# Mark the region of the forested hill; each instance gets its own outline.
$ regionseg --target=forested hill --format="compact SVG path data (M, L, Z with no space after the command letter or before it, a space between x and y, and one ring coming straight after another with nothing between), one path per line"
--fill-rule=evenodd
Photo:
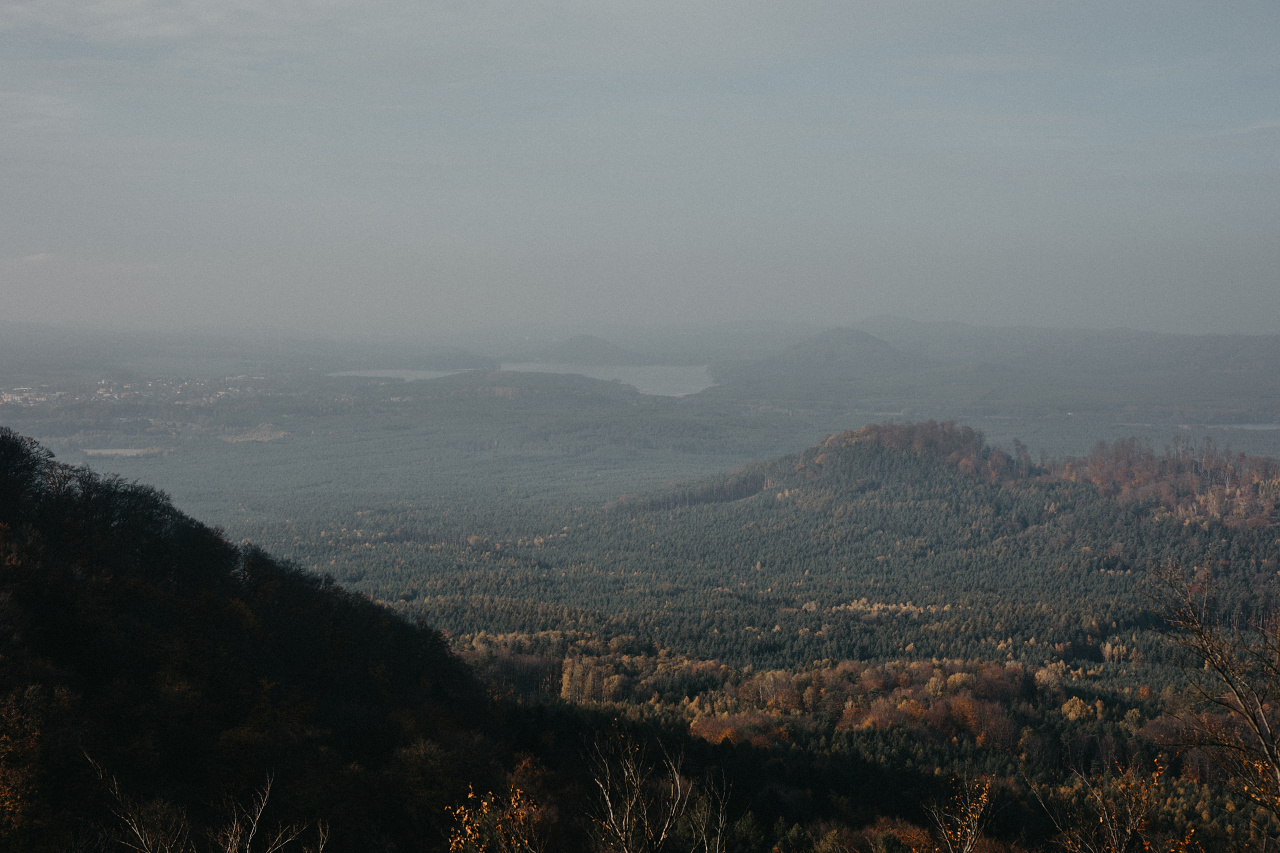
M0 427L0 853L131 850L179 853L274 850L376 851L486 849L469 831L497 832L495 821L519 822L540 849L575 853L618 849L596 837L598 781L607 770L583 757L592 744L606 765L641 769L658 761L657 736L685 757L682 786L716 778L734 797L714 845L694 846L710 819L697 796L677 829L692 848L767 853L777 841L807 837L797 821L860 827L882 813L915 815L921 800L942 790L936 780L912 768L879 768L854 753L823 755L714 746L674 729L568 709L523 707L490 698L434 631L414 626L364 598L226 539L179 512L157 491L58 463L34 441Z
M601 509L579 508L545 520L540 530L489 532L478 525L456 539L416 544L403 516L364 516L359 532L293 530L296 541L311 542L316 554L342 554L331 566L344 580L456 634L574 630L601 637L631 636L698 657L761 666L792 666L818 659L887 659L907 654L984 659L1102 661L1108 646L1141 647L1157 655L1160 644L1151 641L1146 576L1152 566L1202 567L1215 575L1225 606L1239 613L1261 612L1276 600L1276 563L1280 550L1273 519L1277 482L1262 462L1201 453L1189 468L1109 445L1087 459L1041 465L1019 447L1006 451L986 445L978 432L951 424L880 425L832 436L802 453L716 477L622 498ZM1228 495L1213 459L1238 471ZM294 554L304 562L314 558L301 546ZM384 567L415 564L413 574Z
M590 335L577 335L547 346L526 349L508 353L502 358L503 362L535 362L569 364L625 366L646 365L655 363L658 359L625 349L598 337Z
M883 423L834 434L798 456L746 466L725 476L670 487L641 497L625 496L610 506L636 510L743 499L762 489L796 486L826 477L828 482L856 473L860 453L870 450L924 457L988 483L1009 486L1021 483L1083 482L1096 486L1100 496L1118 498L1122 503L1145 502L1171 510L1185 520L1202 521L1210 517L1232 528L1267 528L1280 525L1280 460L1221 450L1209 438L1200 442L1180 441L1161 453L1134 439L1098 443L1088 455L1034 463L1025 446L1015 439L1010 451L987 445L980 431L950 422L929 421L911 424Z
M745 466L727 475L675 486L638 497L625 496L609 506L633 510L653 510L694 504L731 501L746 498L762 490L806 487L820 479L836 488L861 492L878 485L860 475L867 451L911 454L996 483L1028 478L1035 469L1025 448L1017 443L1012 454L985 444L982 433L965 426L930 421L916 424L879 424L834 434L802 454L768 462Z
M1277 600L1276 466L1196 444L1157 454L1132 444L1100 446L1090 457L1050 464L986 445L980 433L949 423L879 424L834 435L798 454L602 506L556 507L500 520L459 507L453 520L396 508L289 528L295 559L447 630L493 686L552 701L532 706L490 700L437 634L327 580L238 545L178 512L160 492L57 463L34 442L0 428L0 852L104 848L132 816L152 827L181 825L200 840L271 778L266 825L322 819L330 831L328 850L444 850L455 811L469 793L526 791L546 805L551 850L607 849L591 841L593 773L582 753L611 719L662 719L695 778L716 774L733 784L734 852L823 851L816 839L872 825L877 816L915 817L948 771L998 774L1012 792L1016 770L1049 781L1069 771L1068 759L1099 763L1153 756L1182 681L1167 642L1156 641L1143 582L1149 566L1173 565L1212 578L1230 616L1265 614ZM1180 777L1170 808L1181 827L1207 790L1203 760L1170 765ZM1027 794L1018 799L1003 835L1017 839L1035 810ZM1052 832L1044 825L1021 836L1029 843Z
M1274 424L1280 414L1280 385L1277 370L1280 336L1202 336L1028 328L985 329L946 323L919 323L881 319L854 329L830 329L774 355L715 366L718 386L702 393L706 399L816 411L899 412L915 417L986 418L989 430L1017 421L1015 434L1057 444L1053 429L1041 433L1041 418L1089 418L1095 438L1123 426L1172 436L1166 429L1191 424ZM1065 421L1055 420L1055 429L1060 434Z
M854 329L831 329L790 347L781 353L755 361L745 361L717 366L714 371L719 385L707 396L730 399L770 399L774 401L844 403L856 397L869 395L876 399L882 394L901 393L905 376L937 367L926 359L896 348L866 332Z
M332 825L331 849L375 849L377 839L441 838L445 805L465 796L466 781L484 778L487 701L466 667L449 652L437 631L413 626L364 598L275 561L256 549L239 547L177 511L159 492L57 463L34 442L0 428L0 850L70 849L72 842L118 824L123 802L148 804L152 817L182 805L198 830L225 797L241 802L273 776L270 822L324 818ZM114 778L124 801L109 795Z

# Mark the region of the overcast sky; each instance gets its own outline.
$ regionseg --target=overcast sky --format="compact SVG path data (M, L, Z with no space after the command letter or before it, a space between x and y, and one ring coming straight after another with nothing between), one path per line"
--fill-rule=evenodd
M246 323L363 335L516 323L694 322L772 317L838 322L886 312L932 320L1280 333L1280 2L931 2L486 0L0 0L0 310L7 319L139 327Z

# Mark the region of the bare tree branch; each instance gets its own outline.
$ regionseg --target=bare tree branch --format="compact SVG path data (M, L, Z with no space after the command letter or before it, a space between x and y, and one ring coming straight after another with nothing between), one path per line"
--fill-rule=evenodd
M598 795L592 830L601 853L663 853L667 850L673 834L689 806L693 790L693 783L683 775L681 757L664 751L656 767L650 766L645 750L631 741L619 737L612 740L597 742L590 757Z
M966 779L959 782L957 792L947 807L935 802L924 809L931 820L935 849L941 853L971 853L981 838L990 796L991 785L987 779Z
M1232 781L1253 801L1280 818L1280 623L1273 615L1230 625L1219 617L1211 581L1205 576L1190 582L1178 571L1168 570L1158 576L1163 588L1159 606L1170 637L1194 655L1201 667L1193 672L1193 685L1203 711L1186 715L1184 721L1196 744L1209 750Z

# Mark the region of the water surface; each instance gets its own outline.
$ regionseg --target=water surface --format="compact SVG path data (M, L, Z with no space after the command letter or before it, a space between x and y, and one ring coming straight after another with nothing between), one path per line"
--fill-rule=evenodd
M365 370L347 371L327 374L331 376L349 376L369 378L393 378L408 381L436 379L457 374L466 371L460 370L450 370L446 371L393 369L378 369L374 370Z
M617 366L527 362L523 363L505 363L500 366L503 371L573 374L606 381L618 381L636 388L640 393L665 396L682 396L699 392L713 384L709 366L654 365L650 366Z
M714 384L708 365L688 366L670 365L636 366L615 366L532 362L502 363L500 370L515 372L532 372L581 375L590 378L607 381L618 381L636 388L640 393L664 396L681 396L696 393ZM441 371L398 369L371 369L331 373L330 376L348 376L368 378L389 378L407 381L435 379L466 372L462 370Z

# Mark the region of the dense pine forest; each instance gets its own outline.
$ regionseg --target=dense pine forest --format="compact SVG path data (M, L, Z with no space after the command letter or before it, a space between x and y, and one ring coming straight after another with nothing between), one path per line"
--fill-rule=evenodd
M1257 849L1280 838L1272 729L1280 656L1271 621L1280 591L1280 470L1272 340L1004 330L885 321L803 337L672 338L659 358L634 339L494 342L482 353L423 346L104 340L48 351L46 335L0 339L1 402L0 461L0 850L352 850L811 853L846 851ZM566 358L641 374L646 365L705 365L713 386L670 397L554 364Z
M1140 593L1149 574L1134 564L1192 567L1213 581L1220 614L1243 625L1265 612L1276 574L1275 465L1194 447L1159 457L1128 446L1098 448L1091 457L1047 466L986 446L974 431L947 423L871 427L834 435L802 454L704 481L621 499L597 511L588 534L565 529L540 541L431 543L454 558L452 597L398 596L393 608L488 626L454 636L457 657L438 632L249 546L237 546L180 513L157 491L58 463L36 443L7 430L0 437L0 534L4 560L3 841L9 849L220 849L251 825L304 849L646 849L823 851L937 846L979 811L984 844L1033 848L1089 830L1101 802L1141 811L1134 839L1215 849L1255 844L1280 828L1186 725L1186 647L1158 634L1169 616ZM468 588L524 573L547 602L574 590L576 604L524 611L513 627L510 606ZM651 828L607 825L609 799L644 794L671 819L666 840L636 841ZM635 551L657 553L663 578L642 572ZM735 603L700 608L682 584ZM537 584L560 565L581 567L573 581ZM617 576L587 570L601 547L617 567Z
M885 425L835 435L803 453L720 476L553 515L519 535L476 535L482 527L429 529L415 508L365 513L337 530L295 524L280 544L299 563L321 565L343 581L454 633L577 630L609 639L628 636L709 659L760 666L792 666L826 658L885 659L910 651L917 655L1043 662L1044 657L1105 661L1132 653L1159 661L1160 647L1151 643L1146 567L1213 565L1226 605L1243 618L1271 607L1279 546L1274 535L1276 464L1267 459L1229 458L1208 446L1176 448L1163 458L1129 444L1101 447L1085 458L1040 466L1023 452L992 449L972 429L928 422L911 426Z

